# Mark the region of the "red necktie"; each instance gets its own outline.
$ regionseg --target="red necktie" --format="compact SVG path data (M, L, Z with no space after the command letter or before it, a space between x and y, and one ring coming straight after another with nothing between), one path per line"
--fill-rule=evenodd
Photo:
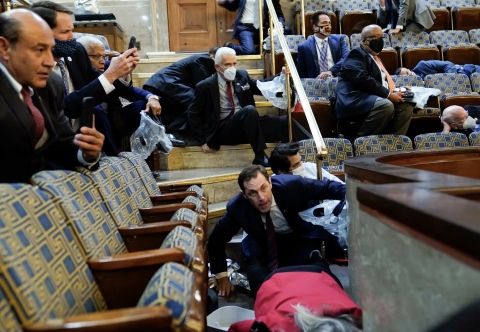
M227 82L227 89L226 87L227 96L231 105L231 111L227 118L233 115L235 111L235 107L232 90L232 82Z
M36 137L35 144L39 141L42 136L45 129L45 125L44 118L40 111L38 109L33 103L28 87L24 86L22 86L21 93L28 108L29 109L36 124Z
M275 230L274 228L273 221L270 215L270 212L266 212L266 221L267 243L267 261L268 267L273 273L278 267L278 258L276 240Z

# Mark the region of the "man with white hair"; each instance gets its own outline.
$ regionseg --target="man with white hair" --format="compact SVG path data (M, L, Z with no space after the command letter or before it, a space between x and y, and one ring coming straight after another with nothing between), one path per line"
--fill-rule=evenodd
M95 125L97 129L105 135L105 141L103 149L106 154L110 156L114 156L118 155L118 144L122 138L134 132L138 127L140 123L140 113L143 109L156 115L160 115L161 111L161 107L159 101L159 97L147 91L134 87L131 85L126 89L112 91L107 97L107 101L98 105L94 108L95 120ZM76 40L85 48L93 66L98 72L102 73L109 68L110 62L105 54L105 46L100 40L92 36L84 36ZM119 97L132 102L124 107L120 101Z
M474 129L475 125L480 123L480 112L474 107L465 106L465 110L462 106L453 105L446 108L442 113L441 120L443 127L443 132L457 131L470 133ZM467 112L466 108L470 109Z
M252 163L268 166L268 161L265 152L267 142L288 142L288 123L287 116L273 117L266 115L260 116L255 106L254 94L262 95L257 87L255 79L251 78L245 70L236 70L236 53L232 48L222 47L215 54L215 68L217 73L197 84L193 101L187 113L189 132L193 137L196 144L202 146L203 151L207 153L224 145L250 144L256 156ZM310 136L301 126L294 122L293 131L294 140L306 139Z

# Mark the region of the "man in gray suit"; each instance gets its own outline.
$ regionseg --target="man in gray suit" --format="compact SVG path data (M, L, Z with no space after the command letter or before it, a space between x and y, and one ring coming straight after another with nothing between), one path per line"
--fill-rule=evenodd
M380 9L378 12L378 19L383 24L388 24L389 34L395 34L401 31L418 33L426 30L432 27L434 23L435 16L424 0L380 0ZM395 26L395 14L398 13L398 19Z

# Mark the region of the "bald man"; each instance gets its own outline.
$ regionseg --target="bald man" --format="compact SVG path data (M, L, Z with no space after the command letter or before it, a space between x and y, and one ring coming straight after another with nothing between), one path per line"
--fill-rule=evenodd
M396 134L405 135L408 129L413 111L414 105L403 101L401 92L394 92L395 86L389 74L378 57L383 48L383 31L378 25L369 25L362 30L361 37L361 46L351 50L342 65L339 75L339 79L336 89L337 98L335 111L339 120L339 130L346 138L353 140L357 137L382 134Z
M462 107L454 105L447 108L442 112L441 120L443 125L443 132L458 131L469 131L473 130L476 124L480 124L480 112L473 107L470 108L468 112Z
M51 72L54 65L52 50L55 44L53 33L45 21L31 11L24 9L16 9L0 14L0 154L2 158L0 165L0 182L28 182L32 174L45 169L73 169L78 165L93 167L99 159L104 139L103 135L93 128L82 127L76 136L72 130L69 123L62 110L64 95L62 78Z

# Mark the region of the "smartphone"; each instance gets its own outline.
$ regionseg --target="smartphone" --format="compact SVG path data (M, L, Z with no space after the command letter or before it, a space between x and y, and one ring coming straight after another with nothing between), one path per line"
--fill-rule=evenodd
M93 128L93 124L94 104L94 99L91 97L84 97L82 103L82 125L91 128Z
M130 41L128 47L128 49L131 49L135 47L136 42L136 38L135 36L131 36ZM131 56L133 55L129 55L129 57Z

